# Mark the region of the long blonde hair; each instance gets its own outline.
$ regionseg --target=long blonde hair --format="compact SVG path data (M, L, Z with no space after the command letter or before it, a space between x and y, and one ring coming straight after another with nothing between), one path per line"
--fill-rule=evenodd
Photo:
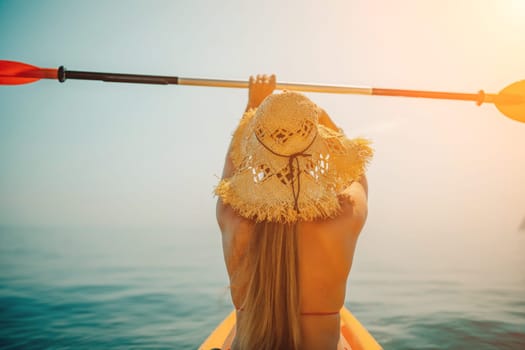
M300 347L300 297L298 281L297 225L266 222L256 223L249 250L245 257L243 273L250 277L246 288L246 292L242 307L242 323L238 323L236 335L232 350L247 350L251 349L266 350L294 350Z

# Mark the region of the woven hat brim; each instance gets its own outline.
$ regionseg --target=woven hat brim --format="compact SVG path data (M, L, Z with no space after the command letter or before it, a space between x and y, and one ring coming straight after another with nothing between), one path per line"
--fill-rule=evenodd
M343 134L321 125L317 126L317 137L303 156L297 158L298 165L294 174L289 174L288 158L275 155L253 140L254 136L249 126L255 112L252 110L245 113L232 139L230 154L235 170L232 176L221 180L214 191L224 203L229 205L240 215L255 221L292 222L331 218L339 214L341 209L339 199L340 193L363 174L373 154L369 141L363 138L349 139ZM290 180L293 176L296 182L299 176L300 186L296 209Z

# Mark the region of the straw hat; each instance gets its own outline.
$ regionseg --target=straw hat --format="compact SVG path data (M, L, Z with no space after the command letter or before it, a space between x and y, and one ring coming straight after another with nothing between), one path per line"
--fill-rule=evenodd
M368 141L363 139L349 139L341 132L333 130L318 123L322 110L305 96L295 92L285 92L268 96L257 109L251 109L244 114L232 138L230 156L235 169L231 177L222 179L216 188L215 193L241 216L257 221L290 222L336 217L340 210L339 196L343 190L364 173L364 169L372 154Z

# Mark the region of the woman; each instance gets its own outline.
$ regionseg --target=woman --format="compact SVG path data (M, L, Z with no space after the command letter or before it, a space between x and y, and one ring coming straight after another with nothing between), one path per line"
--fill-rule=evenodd
M337 349L339 340L340 310L344 304L347 278L350 270L357 240L367 216L367 184L363 169L372 154L367 141L360 139L349 140L334 124L325 112L304 96L293 92L274 94L275 76L250 77L248 106L233 137L226 158L223 177L215 191L219 198L217 205L217 218L222 234L223 250L230 281L231 296L237 311L236 335L232 346L232 350L325 349Z

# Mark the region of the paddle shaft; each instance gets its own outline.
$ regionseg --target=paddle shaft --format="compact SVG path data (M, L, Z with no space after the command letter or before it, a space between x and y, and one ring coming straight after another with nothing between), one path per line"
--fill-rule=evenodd
M61 66L58 71L58 81L63 82L69 79L94 80L110 82L150 84L167 85L169 84L195 86L221 87L232 88L248 88L250 84L246 81L210 79L189 78L170 76L144 75L113 73L87 72L79 71L70 71ZM345 86L318 85L295 83L277 83L276 88L280 90L289 90L311 92L343 93L348 94L358 94L371 95L372 88L367 87Z
M395 96L457 100L465 100L474 101L479 105L485 102L494 102L496 94L485 94L482 90L475 94L469 93L442 92L432 91L389 89L353 86L320 85L296 83L278 83L275 89L284 90L290 90L308 92L314 92L348 94ZM249 84L245 81L191 78L187 78L171 76L143 75L115 73L88 72L80 71L68 71L62 65L58 70L58 81L63 82L68 79L95 80L107 82L132 83L165 85L172 84L177 85L240 88L248 88Z

